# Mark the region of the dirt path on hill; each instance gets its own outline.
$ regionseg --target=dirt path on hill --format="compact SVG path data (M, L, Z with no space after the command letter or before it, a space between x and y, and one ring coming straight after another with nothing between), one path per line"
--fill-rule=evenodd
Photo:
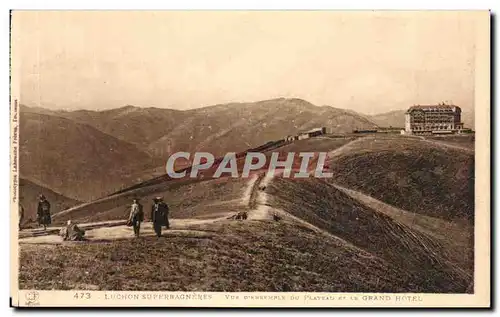
M120 239L134 238L133 228L126 226L126 220L113 220L107 221L88 223L77 223L77 225L86 231L85 236L89 242L96 241L108 241ZM51 226L44 230L40 228L32 229L26 229L19 232L19 244L51 244L72 243L66 242L58 235L63 226ZM188 228L193 225L213 223L227 220L227 214L218 218L212 219L170 219L171 229L163 231L165 236L174 235L200 236L209 233L202 231L194 231ZM255 175L249 182L246 190L241 200L233 202L242 204L246 207L255 208L255 212L250 212L249 219L262 219L266 218L266 214L262 212L258 205L259 186L265 175ZM154 236L154 232L151 223L144 221L141 225L141 236Z
M437 218L424 215L418 214L398 208L392 205L388 204L362 192L347 188L337 184L330 184L334 187L358 201L364 205L389 216L405 224L410 227L419 227L417 228L433 236L445 239L450 232L458 232L463 233L464 227L458 224L452 222Z
M370 137L366 136L363 136L365 137L360 137L345 144L333 150L328 152L327 156L327 160L331 160L331 159L341 155L350 150L351 150L354 144L361 142Z
M254 174L248 183L242 198L241 199L242 205L251 209L255 208L256 204L256 196L259 184L262 181L263 175L258 174Z
M94 223L86 223L78 224L78 226L85 230L85 236L89 242L96 241L107 241L121 239L134 238L133 228L126 226L126 220L118 220L114 221L109 221ZM41 229L32 229L22 230L19 234L19 244L54 244L67 243L58 235L62 227L49 227L46 232ZM166 236L173 235L199 236L204 234L204 231L191 230L189 226L210 223L226 220L226 217L213 219L170 219L171 229L167 230L163 230L162 234ZM151 222L143 222L141 225L141 236L151 236L155 235L152 226Z
M272 218L272 209L268 204L268 195L265 188L268 187L275 177L277 177L285 171L282 169L275 171L273 175L265 173L259 174L259 176L255 176L248 184L247 190L245 193L244 200L248 202L248 207L250 210L248 214L249 219L263 220ZM328 160L343 153L351 148L352 144L358 142L366 137L363 137L356 139L349 142L332 151L328 152ZM315 170L310 173L313 174Z
M273 175L265 173L260 174L254 182L249 184L251 187L248 203L249 212L248 213L248 219L259 220L264 220L272 218L268 204L268 199L267 194L265 190L272 180L276 176L283 173L283 171L275 171Z
M377 256L348 242L345 240L317 227L312 224L285 211L268 205L268 197L265 190L276 176L283 172L282 170L280 171L275 171L275 175L268 175L264 173L255 176L248 182L248 186L242 199L247 205L249 209L248 215L248 219L253 220L271 220L273 215L277 215L283 219L282 221L292 222L315 232L319 234L327 236L335 240L349 248L352 252L357 254L361 257L370 259L377 258L381 261L384 261Z
M440 141L436 140L431 140L427 139L424 137L422 137L420 141L429 143L442 147L444 147L458 150L472 154L476 153L475 152L475 150L473 149L457 145L455 145Z
M410 229L420 232L434 241L438 241L450 251L456 255L449 256L457 272L464 278L471 278L470 273L466 270L468 261L464 256L472 246L470 242L472 240L473 230L466 225L410 212L396 207L386 203L364 193L335 184L329 184L362 204L372 209L376 212L382 213L390 217L394 220ZM415 239L425 250L430 250L422 239L417 237L412 232L412 235ZM429 255L434 257L437 261L439 255L429 251ZM454 243L449 243L451 239Z

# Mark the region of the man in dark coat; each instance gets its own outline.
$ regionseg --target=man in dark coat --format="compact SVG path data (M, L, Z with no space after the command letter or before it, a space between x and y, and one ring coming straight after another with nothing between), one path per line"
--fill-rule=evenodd
M162 226L166 226L167 229L169 229L169 223L168 218L169 208L167 204L163 200L161 197L157 197L153 200L154 202L152 207L151 216L151 222L153 223L153 227L157 237L161 237Z
M37 211L37 218L39 225L43 225L45 231L47 226L51 224L50 204L43 194L39 196L39 201Z
M132 204L128 221L133 227L135 236L139 238L140 229L140 225L143 220L144 222L144 217L143 208L142 204L140 204L138 199L134 199Z

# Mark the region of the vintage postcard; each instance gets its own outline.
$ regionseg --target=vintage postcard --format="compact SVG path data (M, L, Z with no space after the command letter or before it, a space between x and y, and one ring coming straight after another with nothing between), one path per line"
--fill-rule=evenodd
M14 307L150 307L490 307L490 11L16 11L11 12L11 302Z

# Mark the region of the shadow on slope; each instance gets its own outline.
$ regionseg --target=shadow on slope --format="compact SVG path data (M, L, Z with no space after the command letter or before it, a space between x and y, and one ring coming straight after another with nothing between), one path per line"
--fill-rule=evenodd
M81 205L54 216L54 221L58 224L70 219L80 222L90 222L126 219L128 216L130 205L135 197L139 198L144 207L145 217L149 218L153 198L161 195L170 208L170 216L174 218L212 218L222 216L240 209L242 204L241 199L248 180L244 179L227 177L218 179L189 179L162 183L133 190L101 199L88 204Z
M406 281L411 291L426 292L440 292L461 293L465 292L470 283L472 274L453 266L448 259L442 256L443 246L436 240L424 233L413 229L408 226L362 204L320 179L295 179L277 178L265 189L269 196L268 202L271 206L285 211L319 228L332 235L340 238L384 260L392 267L407 272ZM380 272L373 271L371 274L379 276Z

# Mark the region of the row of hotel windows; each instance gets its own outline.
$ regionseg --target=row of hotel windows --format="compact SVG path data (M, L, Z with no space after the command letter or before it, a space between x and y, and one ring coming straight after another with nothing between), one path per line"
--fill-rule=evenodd
M420 120L440 120L447 121L454 120L455 118L455 116L448 116L450 115L442 116L433 116L430 115L426 116L414 116L410 117L410 119L415 120L415 119Z
M454 121L433 120L423 120L419 121L415 120L410 122L411 124L424 125L449 125L454 123Z
M412 130L422 131L433 130L449 130L453 129L453 126L449 125L433 125L431 126L412 126Z

